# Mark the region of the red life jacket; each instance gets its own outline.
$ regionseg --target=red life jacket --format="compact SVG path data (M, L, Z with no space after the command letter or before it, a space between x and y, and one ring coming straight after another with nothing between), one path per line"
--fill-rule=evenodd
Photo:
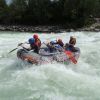
M41 47L41 42L39 38L37 39L35 39L35 45L38 45L36 46Z

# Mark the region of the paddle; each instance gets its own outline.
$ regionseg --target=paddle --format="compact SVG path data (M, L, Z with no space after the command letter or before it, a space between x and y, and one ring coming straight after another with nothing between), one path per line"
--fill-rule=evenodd
M18 49L18 47L22 45L23 44L25 43L19 43L17 47L10 51L8 54L13 52L14 51Z
M74 56L74 55L71 51L67 51L65 50L64 52L75 65L77 62L77 61Z
M19 48L15 48L8 53L10 53L16 50L17 49Z

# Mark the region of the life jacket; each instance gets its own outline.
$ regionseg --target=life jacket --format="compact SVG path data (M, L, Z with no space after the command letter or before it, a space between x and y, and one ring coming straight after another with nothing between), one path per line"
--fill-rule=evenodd
M68 51L72 51L73 45L71 45L69 44L67 48Z
M35 39L35 45L39 47L41 47L41 41L38 37L38 39Z
M66 48L64 48L68 51L75 52L77 52L76 48L71 44L66 44Z

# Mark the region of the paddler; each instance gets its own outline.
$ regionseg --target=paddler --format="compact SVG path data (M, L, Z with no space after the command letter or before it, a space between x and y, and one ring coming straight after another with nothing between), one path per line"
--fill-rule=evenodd
M36 37L34 38L30 38L28 41L30 45L31 49L30 47L30 50L34 50L34 52L38 54L39 52L40 47L41 45L41 41Z
M64 44L62 40L63 39L57 39L59 40L49 42L47 45L50 51L51 52L55 52L57 50L61 51L62 47L63 49Z
M77 49L74 47L76 43L76 38L72 36L71 36L68 44L67 42L65 45L65 50L73 52L77 52Z

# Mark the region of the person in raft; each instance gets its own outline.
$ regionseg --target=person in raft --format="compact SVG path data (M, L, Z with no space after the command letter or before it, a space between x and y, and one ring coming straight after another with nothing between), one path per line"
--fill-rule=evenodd
M68 44L67 42L65 45L65 50L73 52L77 52L77 49L74 47L76 43L76 38L72 36L71 36Z
M63 39L58 39L57 41L56 39L56 44L60 45L63 49L64 46L64 44L62 40Z
M62 39L57 39L59 40L49 42L48 44L47 42L47 45L51 53L56 51L57 50L62 51L62 49L64 45L64 42L63 44Z
M32 39L31 37L28 41L30 45L31 48L28 50L34 50L35 53L39 54L39 52L41 45L41 41L38 36L37 34L34 34Z
M35 43L39 49L41 46L41 41L38 35L36 34L34 34L33 37L35 39Z

